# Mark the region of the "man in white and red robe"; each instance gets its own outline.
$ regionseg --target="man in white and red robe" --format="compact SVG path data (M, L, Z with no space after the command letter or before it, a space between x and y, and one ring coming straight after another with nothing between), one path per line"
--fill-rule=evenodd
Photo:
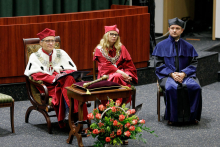
M40 38L40 44L42 47L36 53L32 53L30 56L26 69L24 73L27 76L32 76L34 80L40 80L44 82L48 89L49 95L52 99L52 104L57 116L58 122L60 127L62 128L66 125L63 122L63 121L65 117L65 111L67 112L70 105L70 104L65 87L71 86L74 82L75 84L75 79L70 75L65 76L57 80L61 76L78 70L76 66L72 60L64 50L60 49L55 49L55 30L51 30L47 28L41 32L36 35ZM87 115L88 113L86 103L83 107L84 111L83 118L85 120L87 120ZM74 99L74 113L78 113L78 101ZM42 93L43 92L41 89L37 89ZM57 82L54 84L55 80Z

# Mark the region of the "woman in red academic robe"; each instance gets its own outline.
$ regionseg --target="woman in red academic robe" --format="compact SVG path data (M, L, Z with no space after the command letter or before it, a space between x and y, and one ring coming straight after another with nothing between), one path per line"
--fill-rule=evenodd
M57 80L55 84L54 85L55 80L59 78L60 76L73 72L77 70L76 66L72 60L64 50L60 49L54 49L55 45L55 31L47 28L41 32L37 34L40 39L40 44L42 47L36 52L31 54L24 74L27 76L32 76L34 80L42 80L47 87L48 89L49 96L52 97L52 104L57 116L58 122L60 127L62 128L66 125L63 122L65 115L65 113L67 117L68 115L70 104L65 87L71 86L74 82L75 84L75 79L70 75L68 75ZM83 107L83 119L87 121L87 116L88 112L87 110L86 103ZM74 113L78 113L78 100L74 100ZM43 92L41 89L37 89L42 93ZM76 116L78 115L73 115Z
M133 83L137 83L138 82L137 71L132 61L131 57L129 53L125 47L120 41L119 32L119 30L116 25L112 25L114 26L105 26L105 33L103 37L100 41L95 50L95 52L93 60L96 60L98 63L98 78L102 77L104 75L109 75L109 77L108 81L110 81L118 83L124 86L126 86L131 87L130 83L133 82ZM131 96L128 101L126 102L131 102ZM122 98L118 99L122 102ZM104 104L106 103L105 101Z

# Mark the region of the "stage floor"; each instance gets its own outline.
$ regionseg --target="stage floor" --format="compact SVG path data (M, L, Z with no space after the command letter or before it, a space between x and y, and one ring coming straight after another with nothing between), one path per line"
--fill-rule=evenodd
M139 114L139 118L147 120L145 126L150 127L152 131L153 129L158 136L158 138L148 133L144 132L143 137L147 139L147 145L141 142L136 140L129 140L129 145L124 145L121 147L166 147L170 146L187 147L197 147L220 146L219 133L220 135L220 126L219 124L220 120L219 107L220 103L219 99L220 95L219 86L220 88L220 81L212 84L202 87L203 103L201 120L198 125L190 124L184 124L176 126L168 126L166 120L163 120L160 122L157 121L156 96L156 83L149 84L138 86L136 86L137 91L136 100L136 105L143 103L143 108ZM15 134L11 133L9 110L9 108L1 108L0 123L0 141L2 147L12 147L16 146L21 147L28 147L33 146L38 147L42 146L47 147L74 147L78 146L76 138L73 139L73 143L70 145L66 143L66 139L68 138L69 128L61 129L58 126L56 118L52 118L53 134L48 134L46 122L42 114L35 111L33 111L30 115L29 123L25 123L25 113L28 107L31 105L29 101L16 101L15 104ZM93 145L94 140L91 136L87 138L83 138L84 145L89 146ZM161 119L163 117L165 106L164 106L163 97L161 100ZM93 102L91 107L89 108L89 112L91 112L93 108Z

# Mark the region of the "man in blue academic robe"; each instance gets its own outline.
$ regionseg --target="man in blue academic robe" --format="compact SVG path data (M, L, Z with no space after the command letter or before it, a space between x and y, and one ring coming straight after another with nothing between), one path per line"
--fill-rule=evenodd
M156 74L160 85L164 92L166 108L165 113L165 120L168 120L168 124L172 124L175 122L196 122L200 121L202 106L202 102L201 87L198 80L196 76L196 70L198 62L196 58L198 55L196 51L192 45L180 38L180 36L184 29L184 22L178 18L174 18L169 20L169 32L170 34L168 38L158 43L153 52L152 55L155 56Z

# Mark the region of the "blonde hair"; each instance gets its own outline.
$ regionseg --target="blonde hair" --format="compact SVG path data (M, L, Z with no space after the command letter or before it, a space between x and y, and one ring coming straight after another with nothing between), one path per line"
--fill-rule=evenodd
M96 46L101 46L103 48L104 52L108 54L108 53L107 49L110 48L110 44L108 39L109 33L110 32L108 32L104 34L102 39L101 39L99 44ZM118 35L116 42L115 41L114 46L116 49L116 54L118 54L119 55L121 48L122 43L120 42L120 38Z

